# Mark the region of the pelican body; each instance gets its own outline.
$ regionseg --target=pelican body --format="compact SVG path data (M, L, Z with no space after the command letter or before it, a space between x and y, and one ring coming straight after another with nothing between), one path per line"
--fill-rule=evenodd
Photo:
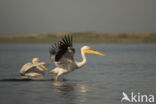
M56 74L55 80L58 80L61 75L66 74L75 70L76 69L83 67L86 63L87 62L85 54L87 53L90 54L94 54L98 55L105 56L105 54L99 52L91 49L92 48L88 46L84 46L81 48L81 52L82 60L81 62L78 62L74 60L74 56L75 50L72 45L72 36L67 35L63 37L62 40L57 43L55 43L55 44L51 46L49 51L50 53L50 57L51 61L55 63L56 66L57 67L48 72L51 73Z
M40 62L39 58L33 58L32 63L28 62L30 63L26 63L25 66L24 64L20 71L20 75L24 77L25 78L44 78L45 74L45 70L49 70L48 69L44 64L46 64L44 62Z

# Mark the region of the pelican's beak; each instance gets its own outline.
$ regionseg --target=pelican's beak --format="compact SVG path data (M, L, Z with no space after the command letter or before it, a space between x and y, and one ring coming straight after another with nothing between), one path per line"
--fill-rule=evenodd
M50 70L46 67L46 66L41 64L40 66L44 69L48 71Z
M100 52L90 49L86 50L83 52L90 54L94 54L102 56L106 56L106 55Z

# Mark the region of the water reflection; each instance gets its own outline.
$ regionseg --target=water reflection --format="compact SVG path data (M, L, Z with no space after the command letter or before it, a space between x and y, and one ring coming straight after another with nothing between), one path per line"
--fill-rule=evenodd
M77 96L74 90L74 88L72 84L68 82L60 81L54 81L53 80L52 85L56 87L57 91L57 93L56 93L61 100L63 100L62 103L63 104L75 104L76 100L76 96Z
M58 90L66 92L73 91L74 89L71 83L66 82L62 81L55 81L52 83Z
M85 93L87 93L89 89L88 86L84 85L80 85L80 92Z
M86 103L88 99L87 96L87 92L89 91L89 87L83 84L80 84L79 87L78 93L81 93L79 94L80 96L79 103Z
M75 104L83 103L87 102L88 99L87 94L89 90L89 86L85 85L81 83L82 84L73 84L72 82L60 81L56 81L52 82L53 86L55 86L58 91L57 92L57 93L61 99L62 97L64 101L64 104L73 104L77 103Z

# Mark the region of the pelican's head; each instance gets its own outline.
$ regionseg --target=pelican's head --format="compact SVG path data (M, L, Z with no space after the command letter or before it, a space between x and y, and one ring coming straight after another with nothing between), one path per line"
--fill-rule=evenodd
M33 58L32 61L33 64L39 64L39 66L48 71L49 71L47 67L45 65L41 64L40 63L40 59L38 58Z
M33 64L38 64L40 62L39 58L33 58L32 61Z
M90 48L92 47L88 46L83 46L81 49L84 53L93 54L104 56L106 56L106 55L100 52L96 51Z

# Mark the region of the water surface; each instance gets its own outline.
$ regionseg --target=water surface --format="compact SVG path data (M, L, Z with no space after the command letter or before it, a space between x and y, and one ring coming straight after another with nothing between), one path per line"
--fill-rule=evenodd
M86 44L93 48L108 55L104 57L93 55L87 55L87 63L84 67L62 77L68 80L56 82L48 80L55 76L46 74L46 80L44 81L0 81L0 104L121 104L122 93L123 91L127 93L134 92L136 93L139 92L142 94L152 94L156 95L156 44L125 44L127 45L119 44ZM54 65L50 61L48 50L50 45L48 44L34 44L8 45L0 45L0 79L15 78L20 78L19 71L23 64L30 62L33 57L39 57L42 61L46 62L49 69L53 69ZM79 49L85 44L75 44L76 51L75 60L81 61Z

